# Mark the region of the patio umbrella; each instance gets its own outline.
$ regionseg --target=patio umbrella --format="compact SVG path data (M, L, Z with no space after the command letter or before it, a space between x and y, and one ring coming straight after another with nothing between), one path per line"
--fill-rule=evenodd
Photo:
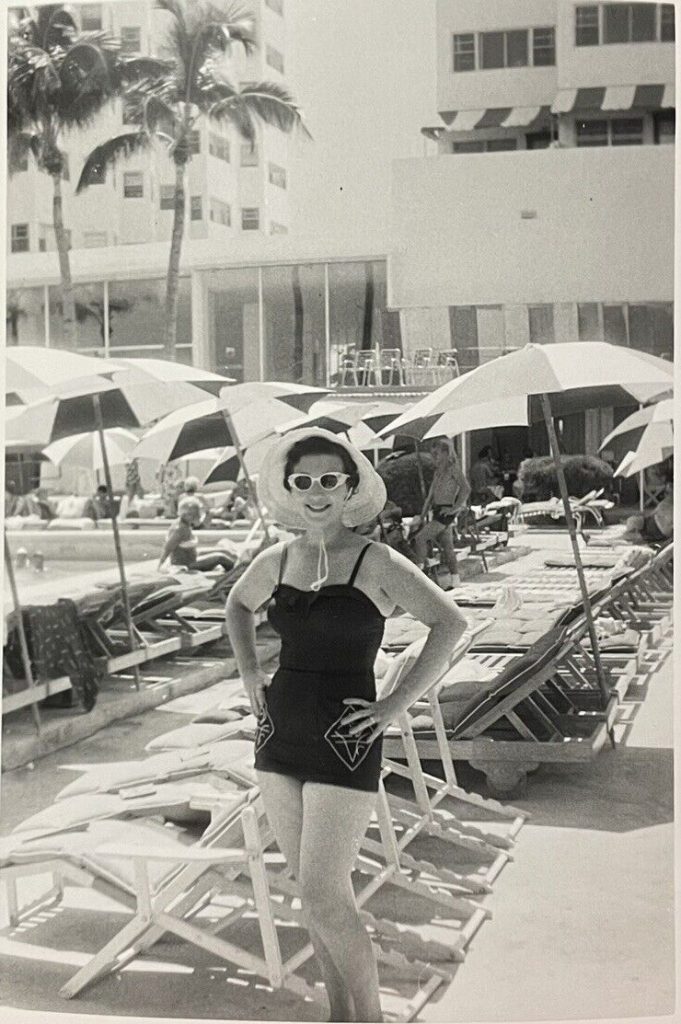
M142 438L134 454L139 457L153 457L162 462L168 462L210 447L233 447L253 501L266 534L269 538L268 527L244 458L244 450L266 437L279 425L300 417L300 412L307 412L312 404L328 393L322 389L284 382L247 382L222 388L218 397L198 403L189 408L178 410L160 420Z
M614 450L614 457L624 456L620 468L629 454L636 455L635 450L643 443L643 460L651 458L639 472L639 495L641 512L645 506L645 481L643 468L661 461L665 456L654 458L659 442L660 447L671 447L674 441L666 439L673 434L673 399L665 398L652 405L641 406L638 411L627 418L608 434L600 446L599 451L609 448ZM667 428L669 433L659 432L660 427ZM635 471L619 475L634 475ZM632 464L631 460L626 463L627 469Z
M600 445L599 451L609 447L615 439L626 442L631 449L640 442L648 427L652 425L663 424L671 426L674 420L674 404L673 399L669 398L651 405L643 407L625 419L609 433Z
M392 423L382 433L401 433L410 421L433 417L428 430L432 431L442 414L456 411L460 431L471 429L471 422L480 427L481 412L489 418L485 426L499 426L495 419L505 402L526 403L526 422L543 417L547 430L582 594L599 685L605 705L609 696L601 661L595 627L560 455L554 419L585 408L630 402L632 397L643 402L672 388L673 367L670 363L645 353L601 342L568 342L543 345L532 344L488 362L442 386Z
M105 481L112 510L112 527L128 636L132 651L138 647L132 623L125 569L113 497L113 489L105 436L105 428L144 426L174 409L196 402L201 393L192 385L186 382L164 383L136 368L122 367L114 361L89 359L74 353L59 353L71 356L70 367L76 379L54 385L45 397L27 406L6 420L5 430L8 443L29 440L44 447L56 441L86 432L96 432L99 438ZM134 666L135 683L139 689L139 670ZM93 376L92 363L97 365L99 373Z
M654 423L649 425L643 433L635 450L627 452L615 471L615 476L630 477L642 472L647 468L664 461L673 453L673 433L670 423Z
M142 370L157 380L165 383L186 382L209 394L217 396L223 386L234 383L234 379L223 376L191 365L163 359L141 358L122 358L115 361L124 366L131 366Z
M103 458L99 435L94 431L70 436L54 442L43 449L43 455L55 465L62 467L85 467L98 472L103 469ZM131 431L120 428L105 429L105 445L110 466L123 465L129 460L131 451L138 443L138 437Z
M104 360L61 349L50 349L40 346L22 346L9 347L5 349L5 396L24 391L32 392L36 389L40 392L62 383L67 383L77 377L100 374Z

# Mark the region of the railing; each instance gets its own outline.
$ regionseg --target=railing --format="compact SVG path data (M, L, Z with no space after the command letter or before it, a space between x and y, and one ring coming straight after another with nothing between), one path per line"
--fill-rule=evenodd
M431 348L418 349L405 356L399 348L362 350L351 349L339 356L335 386L340 388L349 387L409 386L424 387L436 387L460 375L456 349L438 350Z

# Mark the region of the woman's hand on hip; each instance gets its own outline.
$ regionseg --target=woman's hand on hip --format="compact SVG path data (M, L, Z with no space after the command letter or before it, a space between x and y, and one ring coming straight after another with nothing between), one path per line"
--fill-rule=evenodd
M259 668L241 677L251 705L253 713L256 717L260 716L264 708L265 700L265 691L271 684L273 678Z
M368 742L372 742L379 737L386 728L401 714L406 710L402 702L397 697L396 693L392 693L376 702L370 702L360 698L348 698L342 703L349 704L362 704L363 706L354 711L344 719L344 725L350 735L355 735L371 730Z

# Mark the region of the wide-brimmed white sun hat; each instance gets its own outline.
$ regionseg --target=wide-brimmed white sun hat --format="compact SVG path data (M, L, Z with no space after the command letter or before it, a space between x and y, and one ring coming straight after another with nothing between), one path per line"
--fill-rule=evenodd
M291 492L284 486L284 476L287 457L292 447L301 440L313 437L326 440L344 449L351 457L357 468L359 481L353 493L347 498L342 516L342 523L349 527L359 526L369 522L378 516L385 504L387 495L384 482L366 457L347 440L329 431L316 427L293 430L274 443L261 464L258 481L258 495L275 521L283 526L299 529L306 529L308 524L298 510Z

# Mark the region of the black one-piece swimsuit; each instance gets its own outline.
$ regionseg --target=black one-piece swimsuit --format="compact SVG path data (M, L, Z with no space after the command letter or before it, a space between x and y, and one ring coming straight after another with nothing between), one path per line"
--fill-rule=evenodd
M278 582L267 617L281 639L280 665L266 691L264 707L257 724L255 769L291 776L303 782L311 781L377 792L381 765L381 737L369 744L366 732L351 736L343 720L361 705L344 704L347 698L376 699L373 665L383 637L385 619L371 599L353 584L370 542L362 549L347 584L326 585L317 592L302 590L282 582L287 550L283 553Z

